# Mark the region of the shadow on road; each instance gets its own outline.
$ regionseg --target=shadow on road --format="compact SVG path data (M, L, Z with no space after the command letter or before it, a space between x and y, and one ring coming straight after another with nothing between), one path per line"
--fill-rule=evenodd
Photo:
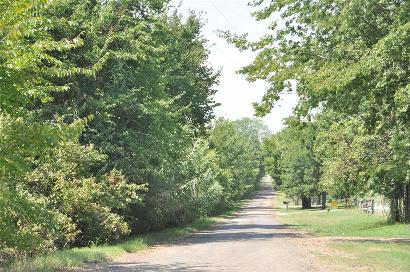
M276 213L273 208L273 192L269 181L265 180L261 185L258 191L251 200L247 203L234 215L229 217L222 223L218 224L210 230L198 232L184 237L180 237L161 245L148 252L139 254L130 254L117 261L98 265L91 271L154 271L182 271L191 271L195 272L204 271L254 271L290 271L310 271L311 265L305 257L305 252L293 244L294 238L304 238L304 235L294 230L291 225L283 225L276 219Z
M184 263L177 262L168 264L155 264L143 262L137 262L139 263L132 262L127 263L123 263L119 264L113 263L109 265L105 265L103 269L115 272L129 271L133 271L140 272L138 271L151 272L164 272L168 271L175 272L173 271L184 272L188 271L193 272L198 272L207 271L211 268L217 268L210 264L192 265L188 265Z

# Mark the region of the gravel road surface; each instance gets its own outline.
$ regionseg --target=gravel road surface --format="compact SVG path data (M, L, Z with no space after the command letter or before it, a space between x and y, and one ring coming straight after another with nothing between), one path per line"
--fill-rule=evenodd
M176 239L164 245L159 245L147 250L131 254L127 254L112 262L101 264L86 270L93 271L193 271L233 271L237 272L244 271L281 271L303 272L312 271L318 272L322 270L315 262L304 243L300 243L304 235L288 228L277 220L273 206L273 192L270 178L266 177L262 181L261 187L255 195L237 214L217 225L211 230L203 231L184 237Z

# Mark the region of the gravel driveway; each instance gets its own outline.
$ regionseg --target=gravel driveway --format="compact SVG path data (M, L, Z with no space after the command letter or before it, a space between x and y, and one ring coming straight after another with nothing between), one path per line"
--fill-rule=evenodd
M253 199L248 202L236 215L207 231L203 231L184 237L176 239L164 245L160 245L141 252L125 255L113 262L101 264L88 270L95 271L236 271L281 271L316 271L321 271L320 267L314 265L314 260L310 255L309 251L303 244L297 241L303 240L303 235L286 227L277 220L272 205L273 192L270 179L266 177L262 182L262 186Z

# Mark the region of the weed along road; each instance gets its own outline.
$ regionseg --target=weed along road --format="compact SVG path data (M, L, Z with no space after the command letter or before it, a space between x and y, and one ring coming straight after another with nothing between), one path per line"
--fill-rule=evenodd
M96 271L270 271L293 271L321 271L314 264L307 248L295 242L301 235L278 222L272 207L273 193L270 178L264 178L260 188L253 199L248 202L236 215L219 224L210 230L199 232L141 252L125 255L113 262L102 264L90 270Z

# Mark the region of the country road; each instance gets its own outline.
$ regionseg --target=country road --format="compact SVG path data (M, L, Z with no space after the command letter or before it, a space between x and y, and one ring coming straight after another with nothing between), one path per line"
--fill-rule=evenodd
M279 222L272 207L273 194L270 179L266 176L262 181L261 187L253 198L236 215L211 229L207 231L202 231L150 249L136 253L125 255L113 262L101 264L91 269L93 271L237 271L293 271L320 271L319 266L316 266L306 247L296 242L297 238L304 238L301 234L288 228Z

